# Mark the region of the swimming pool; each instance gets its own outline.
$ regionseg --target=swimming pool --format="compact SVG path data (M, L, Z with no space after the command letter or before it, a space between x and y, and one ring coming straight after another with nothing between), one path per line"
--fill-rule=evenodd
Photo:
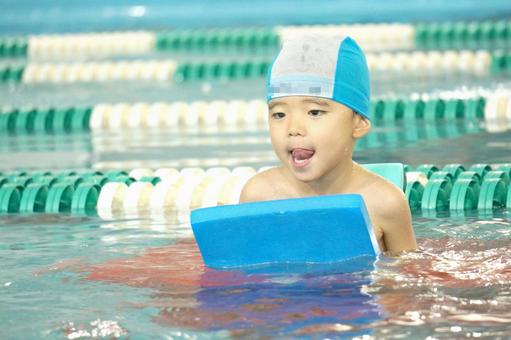
M510 173L511 119L510 70L511 23L504 18L510 6L490 1L474 16L452 16L456 6L475 6L471 1L454 1L438 10L439 24L425 22L419 1L408 4L409 21L424 21L423 25L406 24L395 7L380 9L386 21L401 22L402 26L345 26L363 37L371 58L374 125L372 132L356 146L355 160L361 163L400 162L408 165L409 202L414 212L413 224L418 240L419 250L397 257L384 256L354 272L343 264L326 268L311 266L285 273L215 271L204 267L188 222L189 208L235 201L241 184L259 169L277 164L266 130L263 75L281 37L301 28L287 26L276 32L271 25L337 23L334 15L342 4L330 4L332 16L303 19L273 16L259 28L248 28L235 20L224 23L238 27L207 30L203 20L176 24L189 30L166 31L157 10L169 10L156 0L140 7L124 1L106 24L94 22L89 6L79 23L71 23L56 8L51 13L53 25L43 25L37 7L28 17L36 18L8 26L3 32L19 36L0 39L0 104L0 227L0 338L5 339L115 337L139 339L164 338L358 338L362 339L507 338L511 335L511 262ZM137 28L148 31L125 34L92 34L87 31ZM349 7L356 23L381 21L364 17L361 7ZM220 19L229 20L228 12L216 11L210 25L221 26ZM28 33L57 32L55 36L26 38ZM11 14L21 10L28 2L11 7ZM486 22L448 22L452 20L482 19ZM61 36L66 32L80 32L84 35ZM326 34L337 28L321 26ZM453 199L460 192L467 193L462 199ZM257 20L253 12L245 20Z

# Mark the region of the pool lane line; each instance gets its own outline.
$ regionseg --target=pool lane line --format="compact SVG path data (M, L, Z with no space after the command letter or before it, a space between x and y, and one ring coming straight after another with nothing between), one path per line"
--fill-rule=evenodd
M238 59L234 61L204 62L185 62L179 63L172 59L86 62L32 62L25 65L0 65L0 83L47 84L60 84L141 81L155 81L180 83L194 81L214 81L218 80L231 81L253 79L264 79L273 60L265 58L253 58L245 60ZM483 50L476 51L427 51L371 53L367 53L366 57L369 69L374 75L383 74L393 77L409 74L418 76L426 75L430 77L461 74L472 75L482 77L492 75L507 74L511 72L511 52L505 51L496 51L491 53Z
M220 49L224 51L244 51L248 53L267 48L276 51L282 41L292 36L310 32L326 35L352 35L367 52L388 49L466 49L483 48L492 49L509 47L511 39L511 21L505 20L492 21L491 20L457 22L449 21L441 22L408 24L392 23L337 25L317 25L283 26L257 28L231 28L176 30L155 32L147 31L135 31L47 35L33 35L26 37L0 37L0 57L11 58L22 57L31 59L58 58L72 58L147 55L155 52L180 51L208 53Z
M49 213L98 214L106 218L118 216L149 213L159 215L177 211L185 212L200 207L236 203L243 186L249 179L264 168L240 167L231 170L225 167L208 168L185 168L180 170L169 168L156 169L142 168L125 171L113 170L104 172L92 170L86 171L32 173L24 170L3 173L0 179L0 213L25 213L44 212ZM405 166L407 183L405 193L411 210L415 213L447 212L456 213L467 211L490 211L509 208L511 164L474 164L466 168L460 164L448 164L443 167L439 167L433 164L423 164L413 169L409 166ZM77 176L82 180L76 183Z
M267 124L268 115L267 103L263 100L233 100L229 101L217 100L216 101L174 102L98 104L91 107L72 106L66 107L0 107L0 135L47 134L55 134L108 131L121 131L127 129L154 130L169 129L181 127L250 126ZM511 94L502 93L487 97L476 97L465 99L411 99L395 97L371 100L370 115L375 126L392 126L398 122L411 123L419 121L434 125L440 122L453 122L460 119L468 121L478 122L483 120L505 122L511 123L511 99Z

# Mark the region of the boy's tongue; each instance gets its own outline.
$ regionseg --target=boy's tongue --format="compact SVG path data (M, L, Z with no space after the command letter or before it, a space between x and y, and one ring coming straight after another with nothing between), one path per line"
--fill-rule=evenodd
M314 151L313 150L303 149L293 149L292 152L292 157L297 160L300 161L308 159L312 157L314 153Z

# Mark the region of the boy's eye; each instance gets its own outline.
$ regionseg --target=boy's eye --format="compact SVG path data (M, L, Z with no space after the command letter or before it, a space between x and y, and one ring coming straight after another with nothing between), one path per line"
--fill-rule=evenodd
M308 113L310 116L317 117L322 115L327 112L326 111L318 110L310 110Z
M272 114L272 118L277 119L281 119L285 117L285 113L281 112L276 112Z

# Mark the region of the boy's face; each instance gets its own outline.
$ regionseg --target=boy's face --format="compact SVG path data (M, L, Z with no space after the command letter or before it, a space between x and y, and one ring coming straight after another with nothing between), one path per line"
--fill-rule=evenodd
M290 96L272 99L269 103L269 127L272 144L277 155L282 162L294 175L297 179L306 182L318 180L328 174L345 161L351 160L353 147L356 139L364 135L369 129L370 123L358 115L354 114L351 109L337 102L324 98L301 96ZM366 129L360 129L361 123Z

